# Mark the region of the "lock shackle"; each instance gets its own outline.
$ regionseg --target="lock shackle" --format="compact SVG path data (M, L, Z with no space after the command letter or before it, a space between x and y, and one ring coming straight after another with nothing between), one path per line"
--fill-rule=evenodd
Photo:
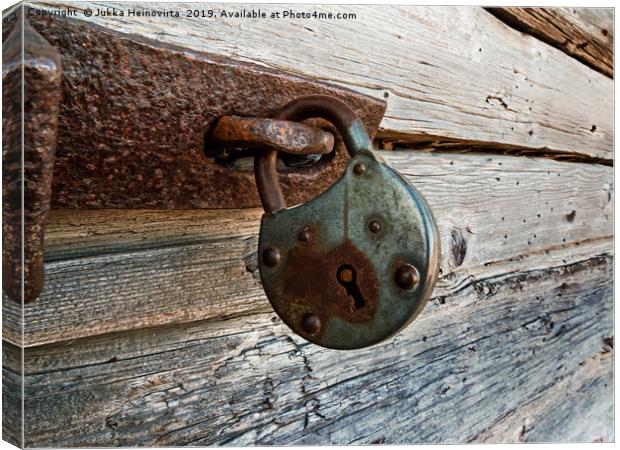
M352 109L340 100L326 95L311 95L298 98L284 105L275 115L275 119L295 121L300 121L310 118L322 118L331 122L339 132L351 157L361 153L372 155L372 144L363 124ZM270 149L255 158L254 167L256 183L261 201L266 213L270 213L285 209L287 205L278 181L276 168L278 151Z

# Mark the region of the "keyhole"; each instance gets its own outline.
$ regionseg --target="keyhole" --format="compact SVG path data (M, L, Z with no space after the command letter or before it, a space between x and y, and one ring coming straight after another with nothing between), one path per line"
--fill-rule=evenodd
M337 280L346 290L347 294L353 299L353 310L357 310L365 306L365 302L356 281L356 273L354 268L349 265L342 265L337 272Z

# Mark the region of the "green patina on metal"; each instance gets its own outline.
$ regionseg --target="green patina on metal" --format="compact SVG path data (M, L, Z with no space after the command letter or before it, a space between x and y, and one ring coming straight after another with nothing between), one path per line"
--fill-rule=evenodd
M259 245L259 267L265 291L276 312L289 327L308 340L325 347L337 349L355 349L375 344L397 333L419 314L430 297L438 274L440 257L439 233L432 212L421 194L398 173L381 162L370 149L364 130L354 120L344 127L338 127L352 157L343 176L324 193L307 203L288 208L279 208L265 214L262 220Z

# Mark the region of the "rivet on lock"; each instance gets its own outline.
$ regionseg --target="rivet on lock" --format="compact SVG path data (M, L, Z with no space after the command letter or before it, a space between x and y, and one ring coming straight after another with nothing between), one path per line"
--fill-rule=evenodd
M259 268L265 292L276 313L292 330L311 342L333 349L357 349L375 344L397 333L411 322L421 311L431 295L438 273L440 257L440 241L436 222L423 196L399 174L385 164L373 153L371 142L361 122L347 105L331 97L318 95L300 98L284 106L275 118L296 121L320 117L333 123L342 137L351 158L343 176L324 193L307 203L288 208L277 180L276 167L277 151L271 150L256 158L255 175L265 213L262 219L259 244Z

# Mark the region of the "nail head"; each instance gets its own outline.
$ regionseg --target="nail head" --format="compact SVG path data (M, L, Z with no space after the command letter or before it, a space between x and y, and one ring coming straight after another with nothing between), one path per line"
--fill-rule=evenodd
M408 290L412 288L417 284L418 280L418 273L415 267L410 264L402 264L397 270L394 278L397 285L402 289Z
M263 252L262 257L264 264L270 267L274 267L279 264L280 260L280 254L278 250L270 247L271 248L266 248Z
M369 230L373 233L375 233L375 234L380 232L382 227L380 222L376 220L372 220L368 225Z
M357 175L361 175L365 172L366 168L365 164L359 162L355 164L353 170L356 176Z
M321 328L321 322L319 317L315 314L311 313L306 313L302 318L301 324L301 328L307 333L311 335L314 335L320 332Z

